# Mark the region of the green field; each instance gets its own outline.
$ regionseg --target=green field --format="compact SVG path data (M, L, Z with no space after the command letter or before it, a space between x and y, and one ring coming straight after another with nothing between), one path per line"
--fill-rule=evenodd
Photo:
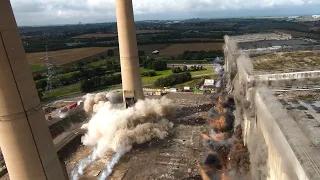
M196 75L209 74L213 72L213 69L211 68L206 68L206 70L197 71L191 72L192 77L193 76Z
M104 65L107 60L112 60L119 59L119 57L118 56L114 56L112 57L108 57L105 59L93 62L87 64L86 66L91 66L89 65L94 66L99 66Z
M44 66L36 65L29 65L30 68L32 72L35 72L40 71L45 69L45 67Z
M77 83L75 84L71 84L73 85L66 86L60 89L54 90L51 92L43 95L42 99L48 99L53 98L66 96L76 94L81 93L80 86L81 88L81 83ZM96 89L94 90L97 91L102 90L106 90L118 87L121 84L116 84L118 85L107 86L103 86Z
M193 88L195 87L200 83L206 79L216 79L217 77L217 75L207 75L205 76L194 78L190 81L180 84L179 84L172 86L179 89L183 89L183 87L189 87Z
M157 80L159 78L168 76L172 74L172 73L171 69L167 69L169 70L160 71L156 71L157 75L158 76L148 77L142 77L142 82L145 84L150 84ZM210 74L212 72L212 68L207 68L206 70L198 71L191 72L191 75L195 75ZM141 73L146 71L150 71L151 70L147 69L142 68L140 69Z
M157 75L158 76L148 77L142 77L142 82L145 83L152 83L158 79L159 78L168 76L172 74L172 73L171 69L167 69L169 70L160 71L156 71ZM146 69L142 68L140 69L141 73L146 71L150 71L150 69Z
M45 95L41 98L52 98L68 95L76 94L81 92L80 89L81 83L77 83L75 84L71 84L73 85L66 86L60 89L54 90L46 94L43 94Z
M166 60L167 64L202 64L207 63L207 60Z

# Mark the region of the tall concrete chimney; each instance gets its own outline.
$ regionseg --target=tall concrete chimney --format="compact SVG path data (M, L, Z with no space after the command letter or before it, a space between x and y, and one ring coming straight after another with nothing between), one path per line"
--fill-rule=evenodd
M68 179L64 175L61 165L57 156L55 147L50 134L48 128L34 82L27 61L13 13L9 0L1 0L0 3L0 90L0 144L9 174L11 180L63 180Z
M132 0L116 0L116 8L117 24L119 44L122 81L123 95L124 101L127 106L131 104L140 99L144 99L140 70L139 60L137 46L135 27L133 12Z

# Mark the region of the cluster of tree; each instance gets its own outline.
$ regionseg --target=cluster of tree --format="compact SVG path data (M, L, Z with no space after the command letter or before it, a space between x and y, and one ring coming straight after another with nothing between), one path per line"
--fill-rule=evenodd
M146 58L140 57L139 59L140 63L144 68L148 69L152 69L156 71L160 71L168 69L167 68L167 63L164 61L160 60L156 60L153 58Z
M186 82L186 81L190 81L192 78L191 74L188 72L183 72L185 73L172 74L169 76L162 78L157 79L154 83L154 86L159 87L173 86L174 85Z
M83 80L92 78L96 76L102 76L108 74L112 74L120 71L120 64L113 63L113 61L106 61L110 63L109 64L108 66L96 67L90 68L86 68L86 69L80 66L79 69L79 71L77 72L72 73L72 75L66 76L62 74L58 76L63 86L64 85L69 85ZM35 82L36 84L36 88L39 90L44 90L47 84L47 80L45 79L43 75L35 75L37 76L33 77L37 79ZM43 77L42 79L38 79L39 78L40 78Z
M174 67L170 70L174 73L179 73L189 71L198 71L203 70L203 66L191 66L188 70L188 67L187 66L183 66L182 70L180 67Z
M203 66L194 66L196 65L192 66L187 70L192 71L198 71L203 70Z
M216 51L186 51L182 54L177 56L172 56L168 59L171 60L201 60L207 58L214 58L223 56L224 54L222 50L218 50Z
M110 75L99 77L101 76L96 76L90 79L85 79L81 84L81 91L84 92L89 92L98 88L102 86L109 86L119 84L121 84L121 75L119 74L115 75Z
M157 75L157 73L153 70L149 71L147 71L140 74L143 76L147 76L152 77Z
M172 73L180 73L183 72L188 70L184 68L185 67L187 66L184 66L183 69L182 69L179 67L174 67L171 69Z

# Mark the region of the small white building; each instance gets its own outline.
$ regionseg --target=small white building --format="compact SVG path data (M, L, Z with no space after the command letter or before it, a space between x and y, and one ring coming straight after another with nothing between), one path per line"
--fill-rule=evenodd
M184 87L183 90L185 92L190 92L191 90L191 88L189 87Z
M203 88L214 88L215 86L214 82L215 83L216 82L212 79L205 79L204 83Z
M152 52L151 53L155 55L155 54L159 54L159 52L160 51L156 50Z

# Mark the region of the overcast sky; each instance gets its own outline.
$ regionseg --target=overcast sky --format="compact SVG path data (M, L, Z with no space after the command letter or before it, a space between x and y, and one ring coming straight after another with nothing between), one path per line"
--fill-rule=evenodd
M298 15L305 15L320 14L320 0L133 0L134 11L135 15L135 20L168 20L177 19L200 18L220 18L237 17L260 16ZM89 23L106 22L115 21L115 0L10 0L19 26L28 25L49 25L58 24Z

